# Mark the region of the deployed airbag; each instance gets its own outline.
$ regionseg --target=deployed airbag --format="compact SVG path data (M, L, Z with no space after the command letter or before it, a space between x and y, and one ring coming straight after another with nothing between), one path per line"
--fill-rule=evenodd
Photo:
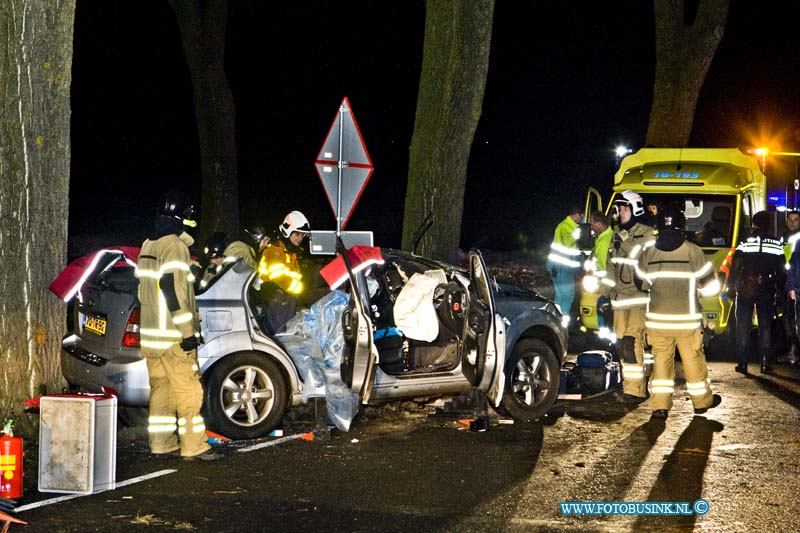
M439 325L435 308L433 303L435 290L438 285L447 283L447 279L443 270L439 269L413 274L403 287L394 304L393 313L396 327L408 338L427 342L431 342L437 338L439 333Z

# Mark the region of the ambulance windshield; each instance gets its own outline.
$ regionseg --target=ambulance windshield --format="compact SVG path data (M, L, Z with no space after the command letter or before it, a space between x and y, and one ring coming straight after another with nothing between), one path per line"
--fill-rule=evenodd
M646 209L645 217L650 218L649 223L654 225L658 211L668 205L674 206L682 210L686 218L686 235L688 240L702 247L733 247L733 226L736 203L736 197L731 195L675 194L648 194L642 195Z

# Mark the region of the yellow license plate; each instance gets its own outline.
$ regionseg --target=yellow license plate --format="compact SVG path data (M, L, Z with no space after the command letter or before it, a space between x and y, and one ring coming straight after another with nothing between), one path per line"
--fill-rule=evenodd
M106 319L91 316L87 316L84 326L85 329L90 331L99 335L105 335L107 323Z

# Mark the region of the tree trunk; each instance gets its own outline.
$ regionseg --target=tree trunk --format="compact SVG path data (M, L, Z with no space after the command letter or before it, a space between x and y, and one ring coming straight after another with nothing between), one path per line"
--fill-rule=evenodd
M45 393L60 392L63 383L59 362L62 336L66 328L65 305L47 288L66 263L70 154L70 95L75 1L45 2L33 0L6 0L0 3L0 41L4 44L0 61L0 123L2 130L0 137L0 302L0 418L17 417L22 410L21 401Z
M223 231L233 238L239 234L238 177L237 152L235 136L235 106L224 68L228 0L169 0L179 26L193 87L193 99L200 146L202 185L200 238L203 243L214 231Z
M471 146L481 111L488 66L494 6L494 0L427 0L424 48L414 132L410 147L408 185L405 202L402 245L403 249L441 260L453 260L459 247L467 168ZM414 251L415 242L420 229L430 224Z
M656 70L653 101L645 145L655 147L686 147L689 141L698 97L707 72L723 34L728 11L729 0L700 0L693 22L687 23L692 18L687 10L694 2L669 0L655 0L656 56Z

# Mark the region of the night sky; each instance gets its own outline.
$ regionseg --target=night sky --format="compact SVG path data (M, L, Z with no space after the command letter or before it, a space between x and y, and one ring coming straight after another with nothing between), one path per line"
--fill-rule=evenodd
M236 105L242 223L276 225L288 210L303 210L315 229L334 229L335 221L313 164L342 98L347 95L376 169L347 227L352 230L374 230L377 245L399 247L409 145L413 129L424 29L424 4L415 1L269 2L233 0L229 15L226 66ZM469 166L461 247L516 248L520 234L537 246L548 242L568 203L582 203L588 184L608 192L615 167L614 147L621 143L635 149L643 146L651 102L654 66L653 5L646 1L532 3L497 0L486 94ZM166 0L137 2L77 2L72 91L72 156L69 243L70 258L106 244L140 244L151 217L153 198L167 188L179 187L200 200L199 156L190 81L175 21ZM800 7L763 2L732 2L726 31L700 96L690 146L747 148L768 140L786 150L798 150L800 54L797 24ZM774 171L794 178L794 161Z

